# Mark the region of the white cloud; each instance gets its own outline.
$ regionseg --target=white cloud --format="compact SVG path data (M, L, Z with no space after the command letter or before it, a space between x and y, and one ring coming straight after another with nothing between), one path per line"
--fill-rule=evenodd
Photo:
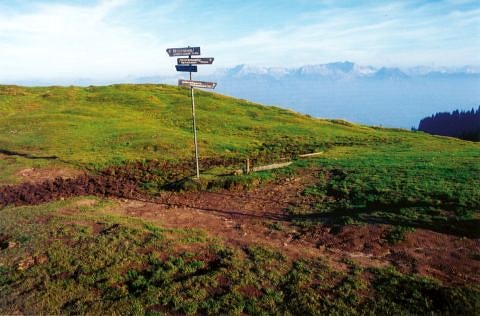
M6 34L6 37L0 38L0 78L18 79L27 78L67 78L71 77L96 78L112 78L141 73L154 73L166 69L167 58L164 51L165 46L155 41L155 39L147 34L136 33L127 27L109 22L109 18L116 10L127 4L128 0L101 1L97 5L90 7L59 5L39 5L36 11L32 13L22 13L8 16L0 12L0 34Z

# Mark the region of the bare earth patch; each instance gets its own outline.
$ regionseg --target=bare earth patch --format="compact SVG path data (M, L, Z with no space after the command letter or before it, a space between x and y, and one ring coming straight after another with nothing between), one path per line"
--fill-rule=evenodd
M96 205L97 204L97 200L93 199L84 198L75 202L75 205L79 207L92 207Z
M20 170L14 175L22 179L22 182L36 183L40 183L47 180L52 180L58 178L68 179L76 177L85 173L83 171L67 168L55 168L51 167L49 168L28 168Z
M472 255L480 251L480 239L468 239L424 229L417 229L413 232L408 233L405 240L392 245L384 237L392 227L388 225L369 224L367 225L347 225L337 234L332 234L329 228L321 226L302 237L315 243L326 250L340 254L349 254L351 258L363 265L373 260L394 265L400 271L409 274L418 274L434 277L448 283L473 283L480 284L480 261L474 259Z
M405 272L411 271L422 274L430 275L439 279L451 282L471 283L480 284L480 261L475 259L473 254L480 252L480 240L476 239L463 239L459 237L438 233L423 229L419 229L408 235L405 241L392 248L392 255L397 253L407 260L407 264L402 266L399 262L399 268Z
M392 265L403 272L431 276L451 284L480 283L480 261L474 259L473 254L480 252L480 240L466 239L422 229L407 234L406 240L392 245L384 237L392 227L388 225L371 224L361 225L347 225L339 232L333 233L329 227L319 225L305 232L290 221L286 209L304 198L299 194L312 181L313 177L304 176L298 178L250 190L185 193L165 193L154 202L125 199L119 200L119 206L113 208L113 212L128 216L139 217L155 222L167 228L198 228L206 230L212 236L221 238L226 244L243 247L254 245L262 245L275 248L291 259L322 256L328 259L329 263L337 269L345 269L344 259L350 259L365 267L382 267Z
M285 182L247 191L242 190L234 191L174 193L165 193L154 201L146 201L123 199L119 201L121 205L113 210L124 215L140 217L156 222L167 228L198 228L206 230L213 236L218 236L230 244L240 246L249 246L253 244L261 244L281 249L293 257L300 257L306 255L311 251L318 255L318 250L314 245L298 248L291 242L304 244L310 243L301 241L293 241L293 237L296 232L295 228L291 228L285 210L297 196L306 184L304 177L285 181ZM273 223L281 225L281 231L270 229Z

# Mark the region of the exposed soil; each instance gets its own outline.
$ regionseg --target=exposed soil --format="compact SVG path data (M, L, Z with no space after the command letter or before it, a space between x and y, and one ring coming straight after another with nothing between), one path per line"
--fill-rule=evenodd
M466 282L470 282L480 284L480 261L473 256L480 253L480 239L464 239L423 229L419 229L408 235L405 241L392 248L390 256L399 256L404 259L394 261L397 267L400 270L406 273L413 272L432 276L438 279L454 282L461 280Z
M84 199L79 200L75 202L75 205L79 207L92 207L96 205L97 204L97 200L93 199L84 198Z
M53 180L57 178L64 178L62 179L75 178L85 173L77 169L61 168L28 168L18 171L15 175L19 177L25 182L34 183L40 183L49 180Z
M110 167L96 174L88 174L81 172L74 178L70 177L68 171L56 171L58 176L52 179L55 174L47 175L35 169L23 169L24 176L31 176L28 182L18 185L0 186L0 207L8 205L26 205L37 204L74 196L89 195L123 197L136 197L145 195L139 188L140 183L150 182L172 183L190 175L193 166L191 162L182 162L174 163L166 162L151 161L147 162L133 162L127 165ZM235 159L220 158L216 159L208 158L202 160L202 166L207 169L218 165L234 165L239 161ZM43 175L46 179L42 182Z
M338 269L345 269L344 260L349 259L364 267L381 267L393 265L402 272L434 277L450 284L480 283L480 262L472 255L480 253L480 239L466 239L422 229L418 229L407 234L406 240L392 245L384 238L393 226L380 224L352 225L344 226L339 232L335 232L329 227L321 225L307 229L301 229L290 222L287 210L292 205L304 203L300 194L304 187L313 181L314 177L305 175L293 180L288 180L251 190L191 193L166 193L154 202L128 199L119 200L119 206L111 210L124 215L140 217L156 222L167 228L201 228L231 245L243 247L254 245L262 245L274 247L291 258L322 256L328 258L329 264Z
M464 238L423 229L418 229L407 234L405 240L395 244L390 244L384 237L393 228L388 225L369 224L360 226L350 225L346 226L337 234L332 234L326 226L320 226L301 238L316 242L322 248L341 253L349 253L351 257L363 262L373 259L384 260L392 264L399 270L407 274L417 273L422 275L431 276L449 283L464 283L471 282L480 284L480 261L475 259L472 255L480 253L480 240Z
M294 180L287 180L261 188L257 188L249 191L241 190L235 191L225 190L218 192L165 193L154 201L130 200L119 200L120 206L113 209L113 211L132 216L136 216L159 222L166 228L199 228L208 231L214 236L220 237L228 243L243 246L248 246L254 244L265 244L281 248L292 256L302 256L304 252L288 245L292 240L296 230L289 227L288 215L284 211L297 196L301 188L305 187L307 179L303 178L298 178ZM274 223L286 231L273 230L269 227Z
M119 196L132 196L137 190L137 186L135 182L123 179L119 179L114 176L96 176L82 175L73 179L57 178L52 181L46 181L39 183L26 183L15 186L5 186L0 188L0 206L12 204L16 205L33 204L37 204L69 197L84 195Z

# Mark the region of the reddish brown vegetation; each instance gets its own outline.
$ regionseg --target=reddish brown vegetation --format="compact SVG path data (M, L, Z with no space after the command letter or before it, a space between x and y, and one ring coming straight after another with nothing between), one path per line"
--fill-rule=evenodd
M139 184L151 181L163 183L169 183L177 181L190 175L193 168L193 163L185 161L174 163L166 162L150 161L148 162L133 162L126 165L109 167L98 174L90 175L85 174L72 178L58 177L41 182L25 183L18 185L0 187L0 207L12 204L14 205L37 204L69 197L87 195L126 197L140 196ZM239 160L226 158L208 158L201 161L202 167L207 169L217 165L235 165Z
M33 204L37 204L69 197L83 195L94 195L131 197L137 189L136 183L132 182L131 180L113 176L93 176L83 175L73 179L56 178L54 181L49 180L39 183L26 183L15 186L7 186L0 188L0 205L7 205L12 204L16 205Z

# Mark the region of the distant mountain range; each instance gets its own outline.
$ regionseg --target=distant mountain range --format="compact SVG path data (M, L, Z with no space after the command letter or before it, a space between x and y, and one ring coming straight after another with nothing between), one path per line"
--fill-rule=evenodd
M398 68L383 67L377 68L370 66L362 66L349 61L324 64L308 65L296 68L264 67L247 65L243 64L230 68L222 69L216 72L213 77L220 78L224 77L231 78L267 78L279 80L313 79L316 80L356 80L361 79L400 80L414 78L437 78L441 77L448 78L457 77L472 78L480 78L480 67L469 66L465 66L457 68L439 68L419 66L402 70Z

